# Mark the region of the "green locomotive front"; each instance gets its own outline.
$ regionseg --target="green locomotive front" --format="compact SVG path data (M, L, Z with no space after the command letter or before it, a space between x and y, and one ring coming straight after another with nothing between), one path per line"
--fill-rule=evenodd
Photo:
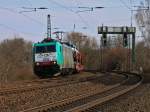
M52 40L50 40L45 42L45 41L38 43L33 44L33 67L34 73L40 77L49 77L59 72L63 73L63 74L67 72L74 71L75 67L74 58L73 59L74 48L71 47L58 41Z

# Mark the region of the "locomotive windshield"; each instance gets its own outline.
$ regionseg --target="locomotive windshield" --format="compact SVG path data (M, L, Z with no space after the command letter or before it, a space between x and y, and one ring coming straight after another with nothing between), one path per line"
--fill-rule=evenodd
M55 45L51 45L49 46L36 46L36 53L43 53L56 52L56 48Z

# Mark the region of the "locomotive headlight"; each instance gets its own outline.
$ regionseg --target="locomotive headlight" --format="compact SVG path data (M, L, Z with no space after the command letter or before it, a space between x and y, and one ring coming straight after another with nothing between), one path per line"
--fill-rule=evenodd
M56 64L56 61L54 61L54 64Z
M38 66L41 64L37 63L35 64Z

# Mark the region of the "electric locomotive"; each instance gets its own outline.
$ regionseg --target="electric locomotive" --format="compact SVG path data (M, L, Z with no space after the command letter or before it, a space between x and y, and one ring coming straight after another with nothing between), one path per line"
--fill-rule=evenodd
M33 44L33 70L36 75L42 78L47 77L53 76L55 74L59 72L61 72L61 74L71 74L74 72L79 72L82 70L83 70L82 60L82 56L80 52L77 50L76 46L68 42L62 42L58 40L55 40L50 38L46 38L41 42L40 42Z

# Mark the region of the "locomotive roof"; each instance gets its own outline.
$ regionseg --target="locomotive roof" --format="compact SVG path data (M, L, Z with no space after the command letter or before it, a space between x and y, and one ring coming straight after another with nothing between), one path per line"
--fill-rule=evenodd
M38 46L51 45L55 44L57 42L62 43L60 44L68 45L66 46L76 49L78 48L72 43L67 41L60 41L48 38L46 38L44 39L40 42L36 43L34 43L34 46Z

